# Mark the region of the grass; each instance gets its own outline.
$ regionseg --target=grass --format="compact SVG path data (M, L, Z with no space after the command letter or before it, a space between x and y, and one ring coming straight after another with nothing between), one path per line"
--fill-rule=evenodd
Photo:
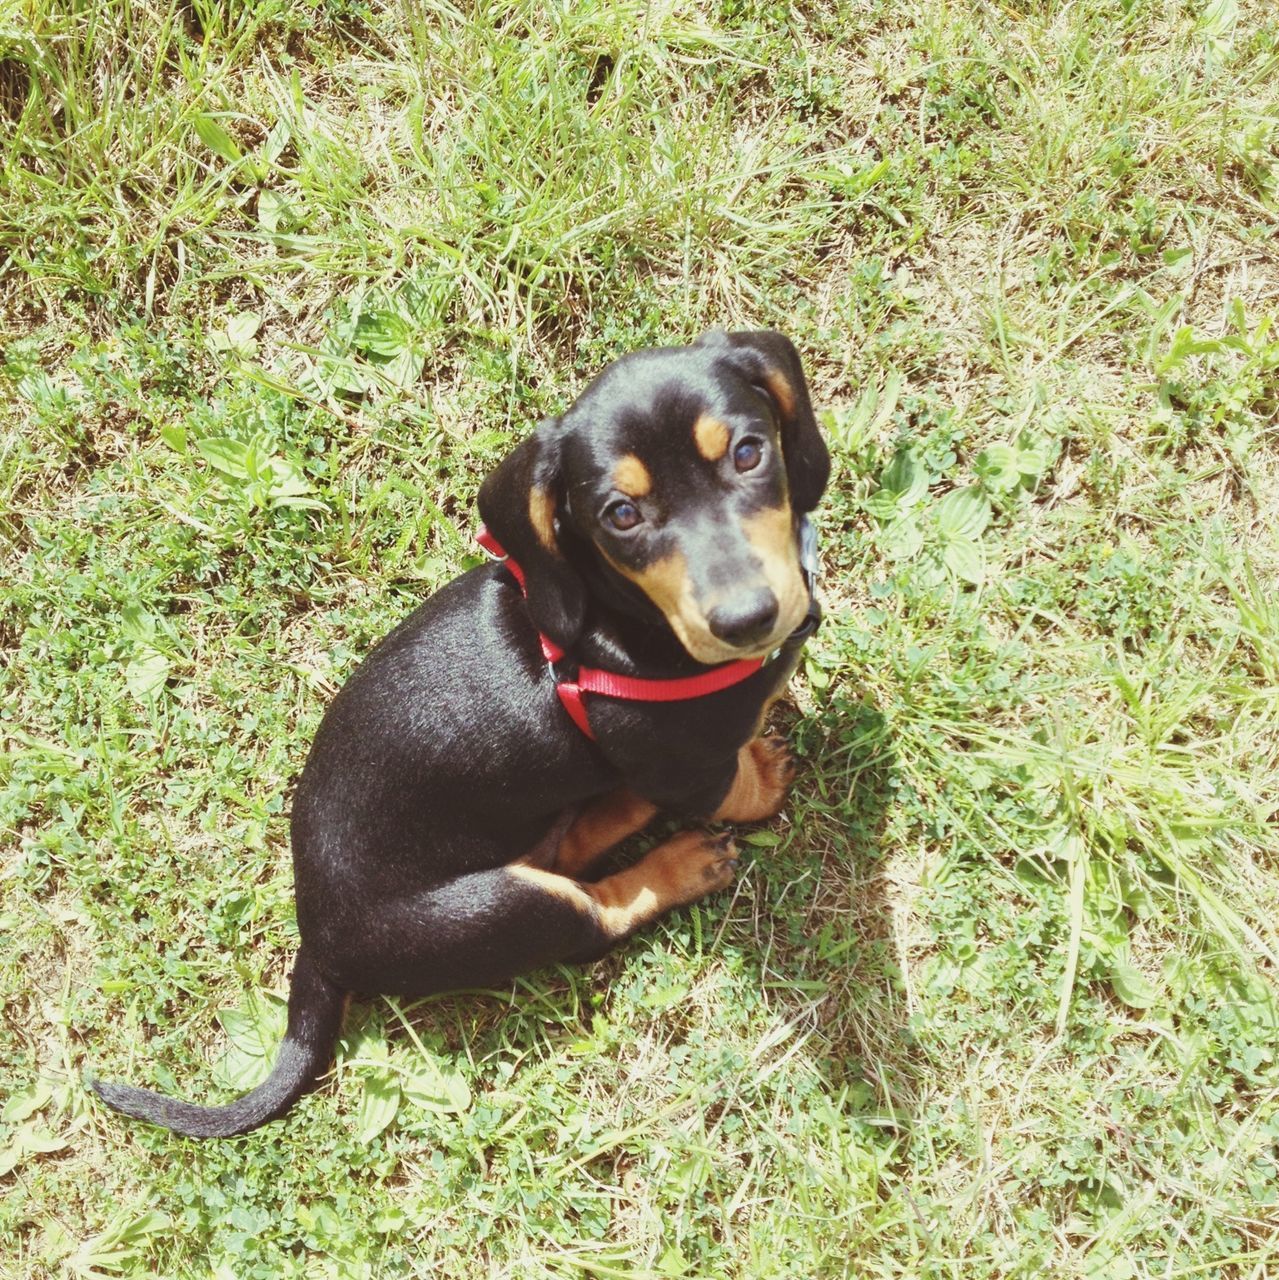
M1261 0L1037 0L994 8L940 2L507 5L18 0L0 8L0 557L3 868L0 1053L0 1274L41 1276L982 1277L1263 1277L1279 1273L1279 606L1279 267L1279 21ZM515 438L623 350L688 339L714 324L784 328L802 349L838 462L822 515L828 615L783 717L804 763L787 816L744 837L748 865L733 893L678 914L593 969L540 972L506 990L355 1007L331 1085L244 1141L195 1146L92 1107L79 1082L85 1068L203 1098L224 1097L261 1076L274 1045L295 931L286 838L290 788L326 701L373 642L427 592L472 562L475 486Z

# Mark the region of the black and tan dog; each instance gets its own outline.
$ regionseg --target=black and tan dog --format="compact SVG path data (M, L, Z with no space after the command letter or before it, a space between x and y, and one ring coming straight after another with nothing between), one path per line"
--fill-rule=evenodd
M782 743L757 736L767 709L791 673L814 610L800 555L801 530L827 483L829 464L795 348L779 333L710 333L690 347L639 351L607 367L562 417L543 422L482 485L479 513L510 559L472 570L438 592L382 641L335 698L321 725L293 800L292 837L301 946L292 978L286 1036L268 1080L229 1106L203 1107L126 1085L91 1081L92 1089L118 1110L199 1138L240 1134L281 1115L327 1070L348 992L420 995L499 984L548 962L593 960L662 913L730 884L737 857L728 836L689 830L660 843L631 868L591 881L590 870L603 853L662 813L732 822L759 820L779 810L793 769Z

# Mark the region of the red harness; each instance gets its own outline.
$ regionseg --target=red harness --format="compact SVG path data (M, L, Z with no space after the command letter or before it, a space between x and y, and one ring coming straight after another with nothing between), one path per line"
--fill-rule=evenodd
M580 667L572 680L561 679L554 666L566 656L564 650L539 630L538 636L542 651L556 680L556 692L565 710L582 732L594 742L595 736L590 727L583 696L587 693L634 701L667 702L688 700L718 692L744 681L762 668L766 660L762 658L744 659L726 663L695 676L660 679L625 676L595 668ZM523 593L527 595L523 570L505 551L485 527L481 526L476 541L509 569Z

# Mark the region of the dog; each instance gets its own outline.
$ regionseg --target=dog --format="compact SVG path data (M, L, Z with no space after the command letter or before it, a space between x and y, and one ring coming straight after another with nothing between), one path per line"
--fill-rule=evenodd
M205 1107L125 1084L87 1081L110 1108L196 1138L237 1136L281 1116L327 1071L351 992L413 996L500 985L540 965L594 960L666 912L730 885L737 857L729 835L689 829L663 841L628 868L592 879L600 857L659 814L729 823L758 821L780 811L794 771L782 740L759 735L770 704L783 692L804 641L820 620L803 547L831 469L797 351L779 332L711 332L689 346L637 350L606 367L562 416L542 421L481 485L478 502L485 544L499 559L471 570L436 592L378 645L328 706L297 787L290 821L300 945L291 980L286 1033L268 1079L232 1104Z

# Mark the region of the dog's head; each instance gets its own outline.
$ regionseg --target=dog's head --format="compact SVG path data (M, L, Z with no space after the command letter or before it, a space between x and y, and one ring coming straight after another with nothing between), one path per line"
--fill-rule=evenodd
M817 428L798 355L789 340L776 332L711 332L690 347L638 351L608 366L560 418L544 421L486 481L479 492L480 516L525 572L529 609L538 628L563 647L569 647L584 625L589 580L603 573L627 597L660 614L694 660L709 664L771 652L804 619L809 599L799 559L798 518L815 507L828 480L830 458Z

